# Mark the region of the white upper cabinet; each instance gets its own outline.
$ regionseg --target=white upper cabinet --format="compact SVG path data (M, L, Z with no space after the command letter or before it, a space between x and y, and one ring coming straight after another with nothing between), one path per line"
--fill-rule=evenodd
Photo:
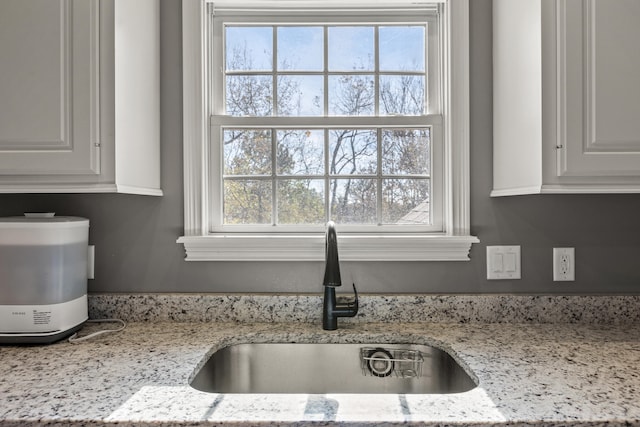
M0 56L2 60L0 86L0 192L119 192L137 194L160 195L159 74L159 6L157 0L1 0L0 5Z
M640 48L640 26L637 21L640 16L640 0L493 0L494 128L494 179L492 196L544 193L607 193L640 192Z

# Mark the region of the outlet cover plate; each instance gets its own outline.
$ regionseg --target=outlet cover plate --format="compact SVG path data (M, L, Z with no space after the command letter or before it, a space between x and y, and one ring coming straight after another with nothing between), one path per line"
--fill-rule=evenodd
M553 281L575 281L575 248L571 247L566 247L564 248L553 248Z
M487 246L487 280L498 280L521 279L521 257L520 246Z

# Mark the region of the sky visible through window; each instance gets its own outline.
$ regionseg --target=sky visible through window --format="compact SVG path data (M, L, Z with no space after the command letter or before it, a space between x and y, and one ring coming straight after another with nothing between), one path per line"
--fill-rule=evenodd
M375 115L374 102L370 100L368 108L362 108L356 112L346 110L338 99L343 95L340 90L343 73L358 72L360 83L373 85L376 69L375 32L377 28L379 41L378 53L380 84L399 91L409 80L421 86L423 98L415 101L410 110L399 111L379 100L381 114L424 114L425 37L426 29L424 25L384 26L327 26L328 88L324 88L324 26L226 26L226 71L231 74L244 72L263 73L265 84L271 84L266 76L273 72L286 72L290 80L295 78L301 107L293 112L279 111L277 115L315 116L324 114L324 91L328 89L329 95L328 115ZM243 115L261 115L260 110L241 113L228 108L227 113ZM274 53L274 38L278 40ZM286 96L284 92L279 91L277 95ZM296 72L305 73L300 75L290 74ZM272 110L261 112L273 114ZM233 74L227 79L234 80Z
M398 127L347 127L303 128L297 127L223 128L223 190L224 220L225 224L322 224L328 219L351 224L429 224L431 128ZM230 25L225 28L225 113L230 116L249 117L312 117L420 116L426 113L426 25L272 25L258 26Z
M322 71L324 66L324 35L322 26L277 26L278 46L278 69L285 70ZM329 71L374 70L374 26L334 26L328 28ZM424 71L425 61L425 26L380 26L380 71ZM243 69L271 71L273 62L273 26L226 26L226 52L246 49L253 62ZM229 59L227 55L227 69L231 70Z

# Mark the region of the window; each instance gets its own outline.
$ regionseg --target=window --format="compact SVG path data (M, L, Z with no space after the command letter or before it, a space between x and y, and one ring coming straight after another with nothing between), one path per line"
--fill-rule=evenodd
M212 22L213 68L222 70L211 75L213 91L210 136L211 165L222 173L211 173L211 231L261 231L322 230L326 221L333 220L344 230L408 231L441 229L441 214L430 209L432 195L440 197L441 176L432 179L432 152L441 154L441 116L438 110L438 40L437 22L433 13L417 19L411 15L399 17L359 16L357 25L345 23L342 15L316 16L312 19L270 17L266 24L252 16L215 14ZM434 206L442 206L436 198Z
M466 0L417 5L399 0L385 0L370 6L368 1L235 1L183 2L185 105L185 234L178 242L185 244L188 260L306 260L323 258L325 222L332 220L338 224L342 260L466 260L475 237L468 235L468 112L466 40L452 38L452 26L464 28L468 5ZM453 45L460 45L461 55L452 55Z

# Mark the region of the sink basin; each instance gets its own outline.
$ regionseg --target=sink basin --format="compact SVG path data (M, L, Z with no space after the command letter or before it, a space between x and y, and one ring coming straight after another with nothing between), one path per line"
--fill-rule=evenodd
M447 352L431 346L407 344L323 344L277 343L234 345L217 350L196 374L190 385L200 391L220 393L297 393L314 394L337 393L364 393L423 394L464 392L476 388L476 383L456 361Z

